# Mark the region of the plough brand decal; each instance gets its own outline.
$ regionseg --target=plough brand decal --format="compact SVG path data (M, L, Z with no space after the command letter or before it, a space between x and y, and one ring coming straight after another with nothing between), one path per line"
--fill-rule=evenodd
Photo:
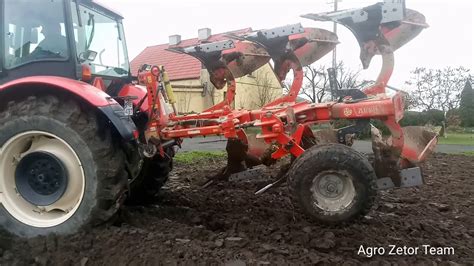
M353 112L351 108L344 108L344 112L343 110L344 116L348 117L352 115Z
M382 113L382 111L380 107L378 106L371 106L369 107L362 107L356 108L356 115L359 116L364 116L377 115Z

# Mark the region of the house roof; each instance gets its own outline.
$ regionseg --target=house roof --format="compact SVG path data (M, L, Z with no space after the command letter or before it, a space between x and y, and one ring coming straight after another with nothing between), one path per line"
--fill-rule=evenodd
M196 38L191 39L183 40L176 46L171 46L168 44L163 44L147 47L137 56L131 61L131 67L132 75L136 75L140 66L144 64L159 65L163 65L167 71L170 80L178 80L200 78L201 62L197 59L189 55L171 52L166 50L171 47L186 47L202 43ZM207 42L221 41L229 38L224 35L231 33L234 34L239 34L252 31L251 27L243 29L211 35L206 41Z

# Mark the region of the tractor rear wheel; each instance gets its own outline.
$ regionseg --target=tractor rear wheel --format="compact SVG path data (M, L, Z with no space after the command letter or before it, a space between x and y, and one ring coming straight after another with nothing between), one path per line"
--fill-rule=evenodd
M336 224L346 222L362 216L368 213L374 202L376 195L376 176L372 167L368 161L363 155L349 147L339 144L328 144L322 145L314 146L306 150L300 157L296 159L289 172L289 188L294 204L299 205L308 216L319 222L327 224Z
M120 148L115 146L112 137L112 132L96 113L74 101L52 96L32 96L27 99L9 103L0 113L0 227L13 234L22 237L31 237L39 235L74 233L80 229L107 221L117 211L127 187L127 173L125 169L124 156Z

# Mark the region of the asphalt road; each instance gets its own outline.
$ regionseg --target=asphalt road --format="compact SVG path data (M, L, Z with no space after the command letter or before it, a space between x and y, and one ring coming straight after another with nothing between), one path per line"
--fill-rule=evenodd
M226 138L219 136L212 136L210 137L204 137L206 138L198 137L184 140L181 151L216 151L225 150L226 142ZM460 153L468 151L474 151L474 146L456 145L452 144L448 145L446 144L438 144L436 148L436 152L447 153ZM353 147L357 150L364 153L372 153L371 141L359 140L354 143Z

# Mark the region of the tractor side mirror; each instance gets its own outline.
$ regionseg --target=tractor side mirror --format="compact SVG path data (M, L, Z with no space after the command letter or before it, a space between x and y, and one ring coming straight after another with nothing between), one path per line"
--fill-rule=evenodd
M38 28L32 28L31 30L30 41L31 43L36 44L39 42L38 35L39 37L39 32Z

